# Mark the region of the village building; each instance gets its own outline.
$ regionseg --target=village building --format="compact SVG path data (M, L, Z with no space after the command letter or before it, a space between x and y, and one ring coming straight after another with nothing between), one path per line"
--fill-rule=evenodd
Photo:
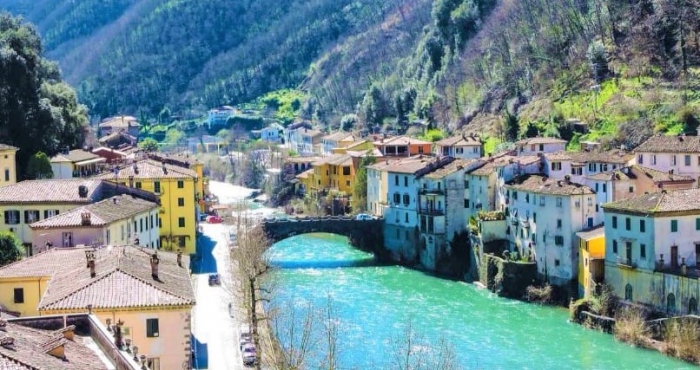
M236 108L229 106L226 105L214 108L208 111L207 120L207 126L209 130L217 127L226 125L229 118L236 112Z
M281 139L281 134L284 129L280 124L276 123L272 123L266 127L265 127L260 130L260 137L262 141L273 143L279 143Z
M8 145L4 144L0 144L0 170L2 170L2 177L0 177L0 186L4 186L8 185L15 184L17 180L16 153L19 149L15 147Z
M127 133L123 131L115 131L99 139L98 142L99 144L108 148L115 149L122 149L130 147L135 147L138 142L138 138Z
M536 137L532 138L528 138L520 140L515 143L515 147L516 155L534 155L564 151L566 148L567 141L562 139L545 137Z
M695 181L694 186L698 188L698 180L700 177L700 136L687 136L683 134L676 136L669 136L658 134L651 137L637 147L634 151L636 155L636 163L662 172L671 173L681 175L690 176Z
M432 151L432 143L425 141L405 136L394 136L396 137L385 138L381 138L377 141L374 142L375 147L381 152L383 156L396 157L406 157L418 155L430 155Z
M97 248L55 248L0 268L0 305L23 316L83 314L89 312L121 334L123 339L138 347L139 353L147 356L146 367L152 370L181 369L189 366L191 359L191 311L196 302L189 271L189 258L179 253L157 252L151 249L128 246L108 246Z
M227 143L225 139L216 136L208 135L203 135L196 137L190 137L186 139L186 143L187 149L190 153L194 154L201 153L213 153L217 155L223 154L222 149L227 149Z
M587 186L571 182L568 178L563 180L556 180L540 175L523 175L515 178L503 187L506 199L505 213L507 225L506 235L511 251L536 262L539 275L543 281L563 287L571 292L577 292L578 260L578 244L575 233L595 226L595 192Z
M590 229L576 233L576 240L578 240L579 263L578 270L578 297L583 297L588 298L593 297L604 282L605 252L605 229L603 224Z
M700 265L697 260L700 255L700 189L695 188L686 190L668 191L664 190L614 202L603 205L605 212L605 282L612 287L616 295L630 302L647 306L673 315L684 314L698 314L698 299L700 299Z
M50 162L54 179L69 179L81 177L90 177L100 173L104 170L104 166L106 159L92 152L80 149L75 149L60 153L50 159Z
M100 137L104 137L116 132L123 132L137 139L138 139L141 124L132 116L114 116L106 119L100 122L98 126L100 131Z
M603 173L616 170L620 168L634 163L634 154L617 148L612 150L604 151L595 150L589 151L571 152L561 151L544 154L544 173L550 177L559 180L564 179L567 175L572 182L581 183L585 183L585 177L599 173Z
M463 134L461 135L455 136L443 139L435 143L435 155L448 156L461 159L472 159L481 158L484 154L483 147L483 143L480 137L472 134L472 135Z
M356 138L352 133L346 132L341 131L324 136L321 138L321 142L322 146L321 155L325 156L329 156L334 154L334 149L339 148L344 148L350 145L355 142Z
M128 154L122 151L105 147L101 147L93 149L92 153L97 155L106 159L106 163L109 165L124 163L126 161Z
M75 208L66 212L47 218L29 225L32 231L33 255L53 247L72 247L79 245L99 246L104 245L138 245L150 248L156 248L158 244L159 230L157 221L159 214L157 204L131 195L118 195L98 202Z

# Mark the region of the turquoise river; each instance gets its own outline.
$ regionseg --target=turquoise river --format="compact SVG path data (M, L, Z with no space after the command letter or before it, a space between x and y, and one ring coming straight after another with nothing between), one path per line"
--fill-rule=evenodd
M417 351L436 352L440 341L446 342L461 369L681 369L694 367L652 351L637 349L616 341L612 336L569 323L567 309L546 307L501 298L467 283L447 280L398 266L375 266L371 255L353 248L344 237L328 234L305 234L277 242L270 251L272 262L280 268L275 273L273 306L281 308L276 330L292 333L287 329L310 311L308 307L332 307L332 316L338 327L337 344L340 369L395 369L409 331L417 338L412 347L423 344ZM298 329L295 335L280 335L280 341L301 340Z

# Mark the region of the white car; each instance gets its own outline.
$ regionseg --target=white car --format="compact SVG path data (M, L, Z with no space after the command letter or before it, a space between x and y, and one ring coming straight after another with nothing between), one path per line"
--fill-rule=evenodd
M248 366L252 366L255 365L257 358L256 349L253 343L248 343L243 346L242 351L242 356L244 365Z
M355 220L362 220L360 221L369 220L374 220L375 218L371 215L364 213L360 213L355 216Z

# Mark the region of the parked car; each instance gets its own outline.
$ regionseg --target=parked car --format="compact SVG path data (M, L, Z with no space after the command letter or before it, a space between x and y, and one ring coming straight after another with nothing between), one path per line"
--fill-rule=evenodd
M220 217L215 215L211 215L206 217L206 222L214 224L221 223L223 222L223 219Z
M257 360L257 355L255 345L251 343L248 343L243 346L242 350L242 354L243 362L245 366L254 366Z
M214 274L210 274L208 278L209 284L210 286L219 285L221 284L219 274L213 273Z
M360 213L355 216L355 220L363 220L361 221L367 220L371 220L375 219L373 216L365 213Z
M201 222L205 222L207 217L210 216L205 213L199 213L199 219L197 219Z

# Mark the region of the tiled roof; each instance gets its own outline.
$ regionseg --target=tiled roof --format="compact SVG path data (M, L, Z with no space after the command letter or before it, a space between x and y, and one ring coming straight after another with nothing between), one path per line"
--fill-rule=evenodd
M117 177L122 180L127 179L132 175L134 179L151 179L174 178L193 178L197 177L197 173L193 170L179 166L155 161L156 160L146 159L137 162L131 165L122 166L118 168ZM99 179L112 180L115 178L115 172L109 171L94 177Z
M632 165L612 171L593 175L586 177L592 180L604 181L613 180L620 180L635 179L639 176L645 176L650 179L655 183L666 182L694 182L693 178L689 176L668 173L639 165Z
M380 146L391 145L419 145L431 144L433 143L405 136L398 136L385 139L384 138L383 142L375 142L375 144Z
M297 175L296 177L300 179L305 179L314 174L314 169L309 169Z
M33 228L71 227L86 226L102 226L107 225L115 221L131 217L158 207L157 204L135 197L128 195L119 195L99 202L80 207L58 215L37 222L30 225ZM83 213L90 213L90 225L83 225L82 218Z
M530 174L517 177L513 180L507 183L505 187L513 190L555 195L571 195L594 194L594 192L590 187L576 183L570 182L563 180L555 180L539 175L528 175Z
M577 232L576 235L583 240L590 240L594 238L603 237L605 236L605 229L603 225L584 231Z
M0 143L0 151L10 150L14 150L15 151L19 150L19 148L9 145Z
M348 138L353 139L354 139L354 135L352 133L348 132L338 132L331 134L327 135L322 138L323 140L334 141L342 141Z
M0 345L0 369L5 370L93 370L107 369L107 367L95 352L83 343L83 337L75 335L73 340L66 340L61 332L57 332L36 329L12 323L6 323L6 331L0 331L0 339L8 337L14 340L12 349ZM65 359L61 359L47 353L61 345L63 346Z
M435 144L439 146L456 146L454 147L463 146L480 146L482 143L479 136L458 135L458 136L449 137L436 142Z
M0 203L89 203L94 199L101 184L101 180L95 179L47 179L43 180L29 180L14 184L0 187ZM87 197L80 197L79 190L80 186L87 186Z
M479 168L470 173L479 176L487 176L493 173L497 168L505 166L512 163L517 163L521 165L529 165L540 162L541 158L535 155L515 156L504 154L506 155L501 155L490 158L481 158L487 162Z
M668 212L684 212L691 211L700 213L700 189L695 188L689 189L665 192L665 191L641 195L636 197L605 204L603 205L603 209L615 211L614 210L635 212L649 214Z
M596 151L598 150L589 151L573 152L561 151L545 154L545 157L550 161L570 161L576 163L603 163L626 164L633 158L633 154L623 150L617 149L605 151Z
M368 167L381 171L386 172L398 173L413 174L422 169L428 167L432 163L436 161L436 158L423 155L417 155L419 156L407 157L395 160L384 160Z
M134 116L116 116L115 117L111 117L104 120L99 124L99 127L104 127L123 128L131 126L134 127L139 127L140 125Z
M133 136L125 132L121 131L114 131L108 135L102 137L98 140L101 144L102 143L110 142L119 140L123 138L125 141L134 142L136 141L136 137Z
M651 137L637 147L634 151L638 153L642 152L663 153L700 153L700 137L696 136L687 136L683 135L677 136L668 136L659 134Z
M0 277L50 277L46 290L39 304L39 310L80 309L92 304L94 308L118 308L152 306L193 305L195 300L189 274L189 257L182 255L182 267L177 266L175 253L161 252L157 254L160 260L158 267L159 279L154 279L151 275L150 259L154 249L125 246L99 247L95 252L96 257L95 266L96 276L92 279L86 264L85 252L94 248L55 248L45 252L0 268Z
M190 167L194 164L200 163L198 159L194 157L187 154L177 153L179 154L167 154L159 152L147 153L147 157L158 162L165 162L165 163L190 169Z
M434 170L427 174L425 177L430 178L438 179L451 174L455 172L466 168L475 162L480 161L477 159L456 159L448 164L444 166Z
M533 138L528 138L520 140L515 143L517 145L524 145L545 144L566 144L568 141L557 138L545 137L535 137Z
M81 162L94 159L99 159L101 157L93 153L79 149L70 150L67 154L58 154L52 158L51 158L50 162L54 163L61 162L70 162L74 163Z
M304 129L301 133L302 136L315 137L322 136L323 134L321 131L312 129Z

